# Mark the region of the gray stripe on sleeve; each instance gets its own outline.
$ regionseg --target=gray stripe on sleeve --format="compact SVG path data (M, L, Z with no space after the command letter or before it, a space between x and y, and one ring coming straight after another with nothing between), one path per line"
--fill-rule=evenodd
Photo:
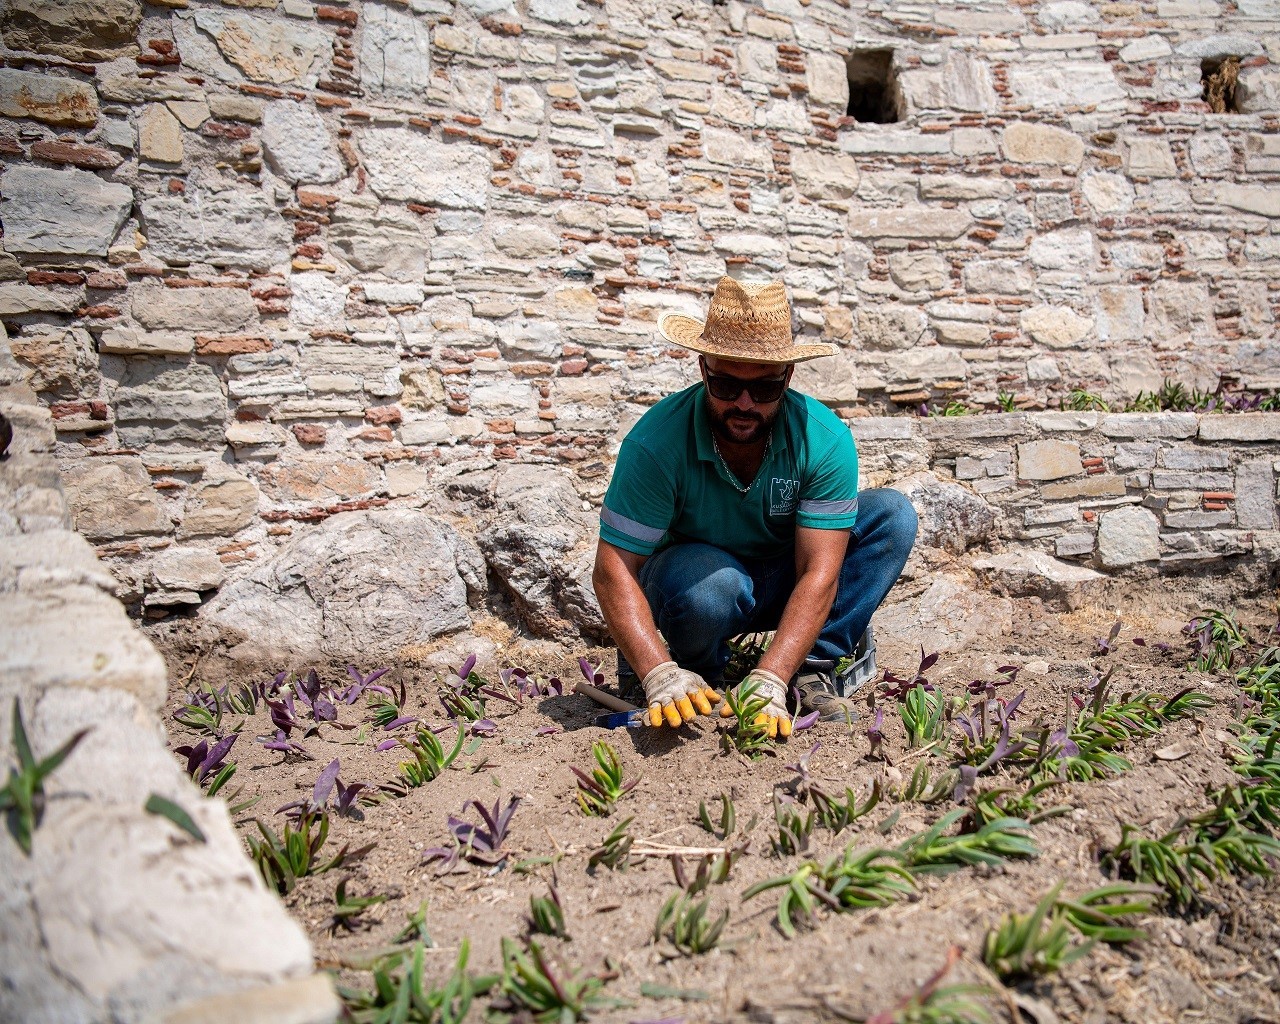
M606 507L601 507L600 519L612 528L625 535L643 543L656 543L661 540L666 531L649 527L612 511Z
M850 500L825 500L817 501L811 500L799 502L798 510L803 513L818 515L842 515L858 512L858 501L856 497Z

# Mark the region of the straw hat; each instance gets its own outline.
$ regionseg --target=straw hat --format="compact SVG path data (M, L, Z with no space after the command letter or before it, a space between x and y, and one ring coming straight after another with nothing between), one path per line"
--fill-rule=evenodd
M783 285L777 281L760 284L744 283L726 276L719 280L705 321L678 312L666 312L659 317L658 330L666 340L700 353L737 361L775 364L792 363L834 354L837 350L834 345L819 342L799 343L793 338L790 305Z

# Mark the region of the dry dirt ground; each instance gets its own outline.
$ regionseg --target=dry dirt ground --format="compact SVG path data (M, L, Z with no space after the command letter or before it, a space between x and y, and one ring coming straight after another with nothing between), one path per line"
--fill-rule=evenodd
M368 987L370 974L353 969L369 952L390 945L411 912L427 901L427 975L444 979L462 940L469 939L474 970L497 971L501 937L526 937L530 898L558 889L571 940L537 938L562 967L607 976L603 995L621 1002L591 1012L600 1021L860 1020L896 1006L947 960L951 946L964 950L945 981L993 984L980 962L984 934L1007 911L1027 912L1058 881L1073 895L1106 883L1098 858L1131 822L1155 834L1206 805L1205 790L1233 780L1225 756L1237 707L1232 680L1186 669L1185 601L1163 599L1154 611L1132 601L1113 653L1097 653L1117 613L1100 607L1052 615L1034 601L1019 602L1015 632L979 650L942 657L926 675L951 696L1003 664L1020 666L1017 683L998 691L1005 699L1026 686L1021 720L1060 721L1069 698L1114 665L1113 692L1155 691L1169 696L1191 685L1214 697L1213 707L1124 749L1133 769L1106 780L1062 785L1051 798L1074 809L1033 826L1039 857L925 879L915 897L878 909L822 914L790 940L775 925L776 892L741 900L751 883L793 871L808 857L823 859L846 847L892 846L935 822L955 804L886 801L839 835L818 826L805 856L774 856L774 795L796 780L796 760L817 743L809 768L830 788L867 794L875 778L898 788L922 759L935 777L955 759L947 750L910 751L893 700L885 701L885 748L893 764L870 758L866 709L856 724L818 724L754 763L721 749L719 720L701 719L680 731L602 730L590 722L601 709L579 694L528 699L518 710L489 702L497 730L435 781L333 820L327 851L376 843L355 865L302 879L284 902L312 936L320 964L337 970L342 984ZM1148 937L1124 947L1103 946L1056 974L984 998L993 1018L1048 1022L1280 1021L1280 899L1274 882L1253 878L1207 890L1205 909L1192 916L1153 913L1140 919ZM671 861L659 856L636 858L627 870L588 869L588 856L624 817L635 840L700 851L725 845L696 822L699 800L711 803L730 793L749 846L724 884L711 886L711 913L730 912L720 949L688 958L652 941L655 916L676 887ZM256 834L255 817L282 828L281 804L305 798L322 767L339 757L343 782L385 783L396 778L403 751L374 749L388 734L368 724L366 701L338 708L345 731L326 725L302 742L313 760L274 753L253 740L272 731L264 709L244 720L231 757L239 768L229 787L262 799L237 819L242 835ZM405 713L439 726L447 721L436 695L444 663L460 664L470 642L488 652L476 669L491 680L510 664L573 684L579 655L608 659L608 653L526 642L496 622L486 635L408 658L381 680L407 689ZM449 843L446 819L471 799L490 803L519 796L503 865L449 870L421 862L423 850ZM594 740L615 745L628 777L640 780L607 819L583 815L568 766L589 767ZM179 653L180 624L159 638L171 662L171 713L195 685L263 681L214 653ZM332 930L335 885L342 877L350 894L391 896L364 914L356 931ZM879 667L909 676L921 653L881 636ZM316 669L326 683L346 684L345 665L279 665L276 669ZM1267 608L1238 609L1257 637L1276 621ZM197 738L169 717L172 747ZM980 785L1017 784L998 772ZM1154 752L1178 746L1178 759L1164 761ZM684 861L691 878L697 857Z

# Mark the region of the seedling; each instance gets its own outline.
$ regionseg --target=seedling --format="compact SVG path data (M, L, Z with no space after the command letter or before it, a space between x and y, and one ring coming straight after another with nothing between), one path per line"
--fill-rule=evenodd
M391 668L382 668L374 671L367 676L363 676L354 666L347 666L347 672L354 682L339 695L343 704L351 705L365 693L380 694L390 697L393 692L385 685L375 685L377 680L389 672Z
M530 940L526 950L505 936L502 940L503 972L500 981L501 996L493 1002L493 1008L503 1013L508 1020L530 1015L534 1020L570 1024L585 1018L590 1010L605 1001L599 995L604 982L595 975L585 975L580 971L563 971L552 966L537 943Z
M462 1024L476 995L490 991L498 981L497 976L470 977L465 970L469 954L469 940L465 938L460 943L458 957L452 972L441 988L429 986L425 978L425 947L417 942L407 955L394 958L374 969L372 991L339 986L339 994L354 1024Z
M177 747L174 752L187 758L186 770L188 774L197 785L202 785L211 773L215 773L210 783L209 795L214 795L236 771L235 764L224 761L238 737L237 732L217 740L211 748L207 740L202 739L196 744Z
M340 760L335 758L319 775L313 787L312 795L309 800L296 801L280 807L276 813L286 813L296 819L306 814L317 814L327 807L330 795L336 791L337 798L334 803L334 810L341 815L349 815L355 808L356 799L361 792L369 788L369 783L355 782L345 786L339 778Z
M719 819L719 829L713 824L704 800L699 801L699 822L706 831L722 839L727 839L733 832L736 825L736 813L733 801L728 793L722 792L719 796L721 807Z
M1020 795L1014 788L1002 787L973 794L971 811L975 828L1001 818L1020 818L1033 825L1050 818L1071 812L1074 807L1065 803L1042 809L1036 798L1042 793L1059 784L1059 780L1051 779L1035 783Z
M397 690L379 686L374 688L378 693L371 697L369 704L370 722L383 729L392 729L390 723L402 717L406 699L405 684L402 680Z
M362 916L365 911L389 899L388 894L379 894L362 897L349 896L346 891L346 886L350 879L344 878L338 882L335 892L335 905L330 924L330 932L334 933L340 928L351 931L369 927L372 923L362 920Z
M744 901L770 889L781 888L776 918L780 932L789 939L794 936L797 923L812 925L819 903L838 913L853 910L887 905L915 891L915 882L911 872L903 866L900 853L878 848L858 852L851 846L822 865L815 861L806 862L795 872L755 884L742 893Z
M953 769L945 771L936 781L931 782L928 764L921 760L914 769L911 777L900 790L890 791L890 798L896 802L917 802L927 804L932 804L951 797L958 785L959 773Z
M446 753L436 735L424 725L419 725L412 740L399 739L399 743L409 752L413 760L400 763L400 779L409 787L416 788L434 780L455 761L462 749L465 733L461 726L457 727L455 741L450 751Z
M961 947L952 946L945 962L917 991L902 999L892 1008L866 1019L866 1024L986 1024L991 1018L984 1006L972 997L989 994L989 990L983 986L959 984L941 987L941 982L962 954Z
M727 645L731 654L724 670L724 682L727 689L731 689L741 682L758 664L760 659L767 650L772 640L773 632L746 634L730 639Z
M7 783L0 791L0 812L4 813L10 833L24 853L31 855L33 833L40 825L46 805L44 786L45 779L60 766L90 731L91 727L79 730L66 740L51 754L37 761L30 746L22 716L19 698L15 697L12 712L12 729L13 745L18 761L16 768L11 766Z
M693 879L689 880L685 874L683 856L674 853L670 858L676 883L689 895L694 895L707 889L712 885L726 883L730 877L734 863L747 849L749 841L720 853L704 855L698 859L698 867Z
M604 740L593 742L592 751L598 766L588 775L576 766L569 766L577 779L577 799L582 812L589 816L606 816L610 814L619 800L639 783L641 776L624 781L622 766L615 749Z
M1213 672L1231 669L1238 652L1247 647L1248 638L1232 614L1215 609L1207 609L1191 620L1181 631L1188 636L1188 644L1194 657L1187 667L1206 672Z
M473 863L492 866L504 862L508 854L502 848L514 814L520 802L520 796L513 796L504 809L499 798L491 810L475 799L463 803L462 813L466 813L468 807L474 808L482 820L482 825L477 825L450 814L447 826L455 842L452 848L438 847L425 850L422 855L424 862L443 860L446 867L452 867L460 858Z
M1041 899L1031 913L1026 915L1011 913L1004 915L997 927L988 931L984 941L983 959L989 968L1004 981L1035 975L1053 973L1088 954L1095 944L1094 938L1078 943L1065 913L1058 909L1058 897L1062 887L1061 881Z
M703 954L717 947L722 932L729 919L729 912L725 909L713 922L707 918L710 896L698 901L692 900L683 890L670 896L658 913L653 933L653 943L658 943L665 937L680 954L690 956Z
M1145 931L1125 924L1122 919L1131 915L1152 912L1161 895L1158 889L1118 883L1099 888L1074 898L1059 898L1057 906L1071 926L1083 935L1106 943L1118 945L1145 938Z
M221 733L224 711L220 695L211 689L189 693L185 702L173 715L175 720L191 730L213 736Z
M555 885L550 885L547 897L530 896L530 913L527 919L528 930L532 933L543 934L568 940L569 936L566 929L562 905Z
M259 819L257 825L262 837L247 836L250 855L267 885L282 894L292 891L300 878L308 875L319 874L359 859L376 846L374 842L351 852L346 845L328 861L319 861L318 855L327 838L329 827L329 816L323 812L318 815L302 815L296 829L286 823L281 837L271 827Z
M880 801L882 794L879 778L873 780L871 791L865 802L859 804L856 795L851 787L845 787L843 799L835 798L817 785L810 785L809 792L816 815L822 824L837 834L871 811Z
M812 809L804 813L800 805L789 797L780 799L776 790L773 797L774 815L778 830L777 835L770 840L772 849L776 856L785 856L801 853L808 849L814 826L815 813Z
M759 685L753 682L726 689L725 702L731 713L728 728L721 732L721 747L726 752L735 751L753 760L774 751L775 743L768 735L767 726L763 719L763 711L768 705L768 699L759 695Z
M630 853L634 840L626 831L634 817L628 817L619 823L603 841L600 847L591 853L588 862L588 868L592 869L601 864L614 870L626 870L630 863Z
M435 944L427 927L427 918L429 907L429 900L423 899L416 910L406 915L406 924L392 939L393 943L403 943L411 941L422 943L428 948L433 948Z
M914 748L940 740L945 736L945 724L943 717L946 701L940 690L929 691L920 683L909 690L899 706L899 713L906 728L909 747Z
M1033 857L1038 855L1038 848L1029 834L1030 826L1024 819L999 818L987 823L974 833L947 836L942 834L968 813L963 807L948 813L929 829L907 839L898 847L906 867L921 873L948 873L961 867L979 864L994 865L1014 857Z
M888 670L884 672L881 682L884 687L882 696L902 701L917 686L921 686L930 691L934 688L925 675L937 662L941 655L937 652L926 654L921 646L921 657L915 675L910 678L903 678Z

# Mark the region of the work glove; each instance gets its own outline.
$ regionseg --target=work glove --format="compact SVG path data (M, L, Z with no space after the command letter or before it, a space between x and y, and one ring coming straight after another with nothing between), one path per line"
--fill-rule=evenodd
M684 722L689 722L698 714L710 714L712 704L721 700L721 695L709 687L699 674L681 668L673 661L667 661L656 666L645 676L642 683L648 706L649 721L652 726L660 726L664 719L671 727L678 727Z
M792 721L786 707L787 684L774 673L756 667L745 677L738 689L739 697L749 684L756 684L755 696L768 702L757 715L755 724L764 725L770 738L789 737L792 731ZM727 704L721 708L721 717L729 717L734 714Z

